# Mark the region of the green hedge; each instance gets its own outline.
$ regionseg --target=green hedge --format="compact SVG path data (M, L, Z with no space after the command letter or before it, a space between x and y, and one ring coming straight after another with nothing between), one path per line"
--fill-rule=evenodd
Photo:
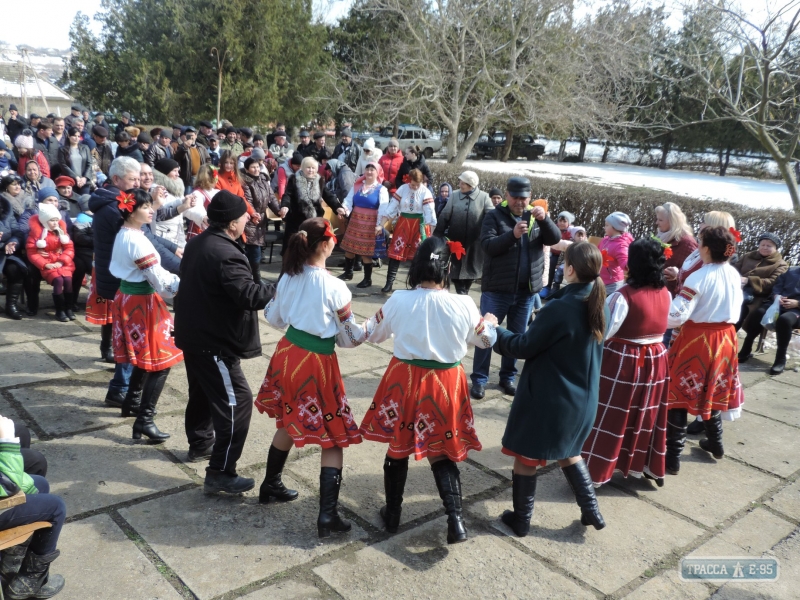
M739 254L756 249L758 235L767 230L782 238L781 254L792 264L800 264L800 216L791 211L775 209L758 209L728 202L700 200L663 191L631 187L613 187L581 182L567 181L538 177L531 177L534 198L547 198L552 216L565 209L576 216L576 223L585 226L589 235L602 236L605 217L613 211L623 211L632 218L631 232L636 238L656 232L655 217L655 207L669 201L681 206L695 232L702 222L704 213L714 210L727 211L734 217L737 229L743 234ZM444 181L456 187L458 175L465 170L445 163L428 162L434 177L434 190ZM484 192L495 186L505 191L506 180L514 174L475 170L481 180L479 186Z

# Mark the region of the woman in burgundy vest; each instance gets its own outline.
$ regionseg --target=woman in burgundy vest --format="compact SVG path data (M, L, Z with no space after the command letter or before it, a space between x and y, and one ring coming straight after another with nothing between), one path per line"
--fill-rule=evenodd
M588 467L594 486L598 487L610 480L614 472L652 479L661 487L665 476L665 458L668 390L668 352L662 340L667 321L671 298L663 274L665 259L662 243L651 238L636 240L629 248L627 285L608 297L610 317L602 361L598 409L593 428L583 447L582 455Z

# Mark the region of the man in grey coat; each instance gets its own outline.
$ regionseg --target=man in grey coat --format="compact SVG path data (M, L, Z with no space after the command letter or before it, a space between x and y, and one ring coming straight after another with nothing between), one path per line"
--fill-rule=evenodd
M453 257L451 264L450 278L454 285L457 294L468 294L473 281L481 278L484 259L484 253L480 241L481 230L485 214L494 207L488 194L478 189L479 179L474 171L465 171L459 177L459 190L453 193L438 218L434 235L442 237L446 235L449 240L461 242L467 253L460 260Z

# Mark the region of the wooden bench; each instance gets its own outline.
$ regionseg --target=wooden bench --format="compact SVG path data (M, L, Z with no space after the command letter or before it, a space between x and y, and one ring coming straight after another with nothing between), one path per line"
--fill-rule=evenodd
M24 543L38 530L52 527L52 523L40 521L8 529L0 532L0 551ZM0 499L0 510L9 509L26 503L26 496L21 490L18 493L12 496ZM4 600L4 593L0 587L0 600Z

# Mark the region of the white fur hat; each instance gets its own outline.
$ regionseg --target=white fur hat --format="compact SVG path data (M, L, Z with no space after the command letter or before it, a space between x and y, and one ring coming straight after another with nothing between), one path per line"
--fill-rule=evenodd
M43 228L41 238L36 243L37 248L46 248L46 238L49 231L46 224L52 219L61 219L61 216L56 206L49 204L39 204L39 209L38 218ZM59 236L59 240L63 244L69 243L70 239L60 227L55 230Z
M374 139L371 137L364 142L363 147L364 150L369 150L371 151L375 149L375 143Z

